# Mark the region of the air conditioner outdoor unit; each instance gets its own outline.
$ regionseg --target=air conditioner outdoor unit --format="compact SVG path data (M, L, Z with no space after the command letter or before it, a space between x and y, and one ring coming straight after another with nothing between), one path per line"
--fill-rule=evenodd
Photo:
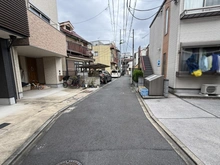
M201 88L201 93L204 94L215 94L220 95L220 84L203 84Z

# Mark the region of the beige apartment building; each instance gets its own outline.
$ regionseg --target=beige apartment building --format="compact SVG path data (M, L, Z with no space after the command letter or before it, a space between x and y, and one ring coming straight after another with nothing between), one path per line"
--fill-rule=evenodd
M26 10L29 33L29 37L20 38L16 37L13 42L11 49L12 61L15 83L16 93L16 99L22 98L25 90L22 86L22 83L31 83L29 84L36 83L45 84L51 87L62 87L62 81L60 81L59 76L62 75L62 58L66 56L66 39L65 35L61 32L59 30L57 11L56 0L26 0L26 8L20 10ZM17 101L10 101L9 104L15 103Z
M100 63L108 66L110 67L105 68L109 73L113 70L117 70L119 67L118 68L119 58L120 52L113 43L105 44L100 41L95 41L91 42L93 45L93 52L94 54L93 58L95 59L95 63Z

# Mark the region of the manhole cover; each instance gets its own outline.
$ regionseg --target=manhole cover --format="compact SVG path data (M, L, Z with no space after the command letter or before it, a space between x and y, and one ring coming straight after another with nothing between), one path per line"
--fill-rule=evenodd
M81 163L75 160L67 160L62 162L61 162L56 165L83 165Z

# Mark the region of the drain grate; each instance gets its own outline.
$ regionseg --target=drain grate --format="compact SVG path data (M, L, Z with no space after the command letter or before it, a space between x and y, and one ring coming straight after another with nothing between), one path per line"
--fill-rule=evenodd
M67 160L62 162L61 162L56 165L83 165L81 163L75 160Z
M11 124L12 123L4 123L0 124L0 129L1 129Z

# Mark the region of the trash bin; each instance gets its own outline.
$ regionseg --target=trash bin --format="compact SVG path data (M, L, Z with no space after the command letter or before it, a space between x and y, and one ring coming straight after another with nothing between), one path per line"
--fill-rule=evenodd
M151 75L145 78L144 81L144 86L149 90L148 92L149 96L163 96L164 92L164 76L162 75L158 75L152 74L154 75Z

